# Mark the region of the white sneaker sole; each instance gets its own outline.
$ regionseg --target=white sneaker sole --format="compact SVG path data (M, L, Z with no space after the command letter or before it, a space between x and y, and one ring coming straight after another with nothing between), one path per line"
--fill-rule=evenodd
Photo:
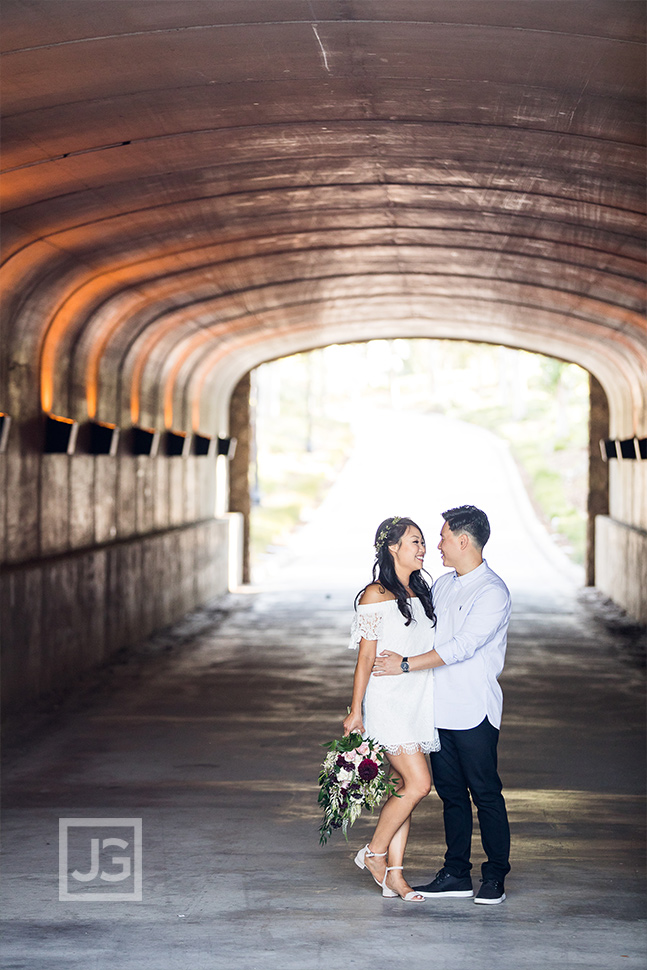
M473 890L467 891L457 891L435 892L427 892L416 890L417 893L425 898L431 899L440 898L472 898L474 894Z
M492 899L474 898L474 903L479 904L494 905L503 902L506 898L505 892L500 898Z

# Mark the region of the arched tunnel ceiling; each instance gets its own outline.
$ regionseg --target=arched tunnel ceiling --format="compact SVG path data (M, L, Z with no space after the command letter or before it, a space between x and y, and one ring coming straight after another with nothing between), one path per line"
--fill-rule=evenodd
M277 355L326 344L382 336L436 336L500 342L576 360L598 376L609 394L616 433L646 433L647 339L644 310L645 248L645 6L642 1L458 0L163 0L3 0L3 211L4 339L14 367L4 408L23 413L42 407L81 419L149 423L210 432L222 418L225 393L248 368Z

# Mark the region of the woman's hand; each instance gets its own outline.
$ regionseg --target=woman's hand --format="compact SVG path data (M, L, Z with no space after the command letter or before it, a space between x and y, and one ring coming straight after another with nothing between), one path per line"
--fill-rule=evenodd
M343 722L344 738L354 732L362 734L364 733L364 727L361 713L351 711Z

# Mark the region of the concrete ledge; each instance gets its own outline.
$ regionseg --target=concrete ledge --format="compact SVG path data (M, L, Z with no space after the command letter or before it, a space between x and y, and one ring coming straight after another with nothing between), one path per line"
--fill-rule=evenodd
M244 569L244 514L239 512L228 513L226 517L229 524L229 587L232 591L242 585Z
M596 516L596 527L595 585L608 596L639 623L647 623L647 531L617 521L607 516Z
M111 655L138 642L228 589L229 521L213 519L158 533L3 568L0 574L0 610L3 717L20 712L38 698L63 691L88 670L105 662Z

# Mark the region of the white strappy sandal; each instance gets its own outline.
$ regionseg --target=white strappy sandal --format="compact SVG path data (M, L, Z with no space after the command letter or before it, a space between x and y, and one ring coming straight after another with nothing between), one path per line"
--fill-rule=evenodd
M381 853L375 853L369 849L369 844L366 844L366 846L358 852L354 860L355 864L362 870L368 868L365 861L367 857L383 857L387 855L387 852ZM384 889L383 884L371 873L370 873L377 885Z
M404 866L394 866L392 867L387 867L384 879L381 885L383 890L382 895L388 898L394 898L399 896L405 901L423 902L424 898L421 894L413 890L409 892L404 896L400 896L400 894L391 889L386 884L386 880L389 872L393 870L402 870Z

